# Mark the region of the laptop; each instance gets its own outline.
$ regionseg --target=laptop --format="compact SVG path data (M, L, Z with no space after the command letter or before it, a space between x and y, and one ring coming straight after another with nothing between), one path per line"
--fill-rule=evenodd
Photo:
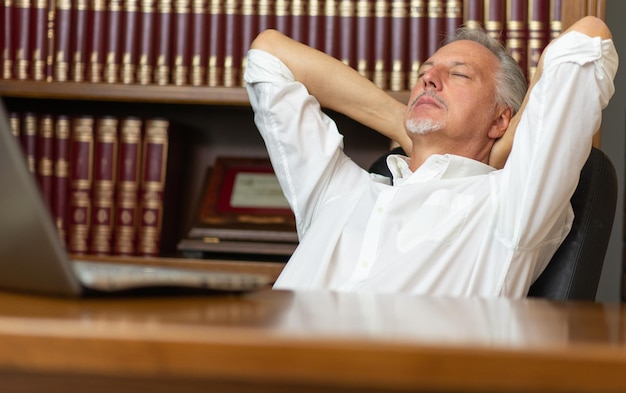
M0 97L0 289L69 296L79 296L105 294L150 293L204 293L245 292L259 289L271 285L271 278L263 275L238 272L215 272L199 269L160 267L116 263L77 261L70 259L40 192L34 176L29 172L25 158L18 140L12 135L6 107Z

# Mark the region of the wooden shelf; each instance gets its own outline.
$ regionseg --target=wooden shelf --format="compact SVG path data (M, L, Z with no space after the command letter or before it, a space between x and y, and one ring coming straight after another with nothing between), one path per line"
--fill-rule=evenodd
M223 87L159 85L135 85L77 82L45 82L26 80L0 80L0 96L28 98L106 101L139 102L155 102L175 104L229 105L234 106L249 106L249 100L245 87ZM409 95L408 91L389 92L390 95L401 102L407 102Z

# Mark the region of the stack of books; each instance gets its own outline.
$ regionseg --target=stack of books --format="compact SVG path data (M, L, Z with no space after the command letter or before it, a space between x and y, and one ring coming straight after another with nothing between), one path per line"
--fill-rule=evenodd
M240 87L246 64L245 55L253 38L262 30L274 28L304 43L328 53L356 69L382 88L394 91L410 90L417 78L417 69L458 26L482 27L502 41L530 77L541 52L551 37L560 34L561 0L254 0L17 0L7 1L0 6L0 29L1 77L5 79L72 82Z
M165 187L169 122L160 118L143 119L132 117L115 117L71 116L12 112L10 116L12 131L21 144L30 170L35 177L62 239L71 253L79 255L155 256L159 254L163 209L163 192Z

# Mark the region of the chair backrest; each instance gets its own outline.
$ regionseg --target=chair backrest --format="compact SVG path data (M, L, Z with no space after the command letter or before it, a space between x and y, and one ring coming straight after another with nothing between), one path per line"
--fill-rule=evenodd
M596 294L613 224L617 200L617 178L615 169L609 158L599 149L593 147L590 155L581 172L579 183L572 197L571 202L575 215L571 231L556 252L544 271L532 285L528 293L528 297L539 297L554 300L580 300L595 301ZM368 170L386 176L391 176L386 164L387 154L404 154L401 148L396 148L376 160Z

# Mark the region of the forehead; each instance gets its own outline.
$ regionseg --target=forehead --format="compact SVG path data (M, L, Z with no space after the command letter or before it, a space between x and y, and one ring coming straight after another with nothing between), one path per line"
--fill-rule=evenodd
M462 64L470 66L477 69L477 71L489 72L490 73L496 70L498 66L498 60L495 54L485 47L477 42L466 40L462 40L453 42L442 47L423 64L428 65L434 65L439 63L446 64Z

